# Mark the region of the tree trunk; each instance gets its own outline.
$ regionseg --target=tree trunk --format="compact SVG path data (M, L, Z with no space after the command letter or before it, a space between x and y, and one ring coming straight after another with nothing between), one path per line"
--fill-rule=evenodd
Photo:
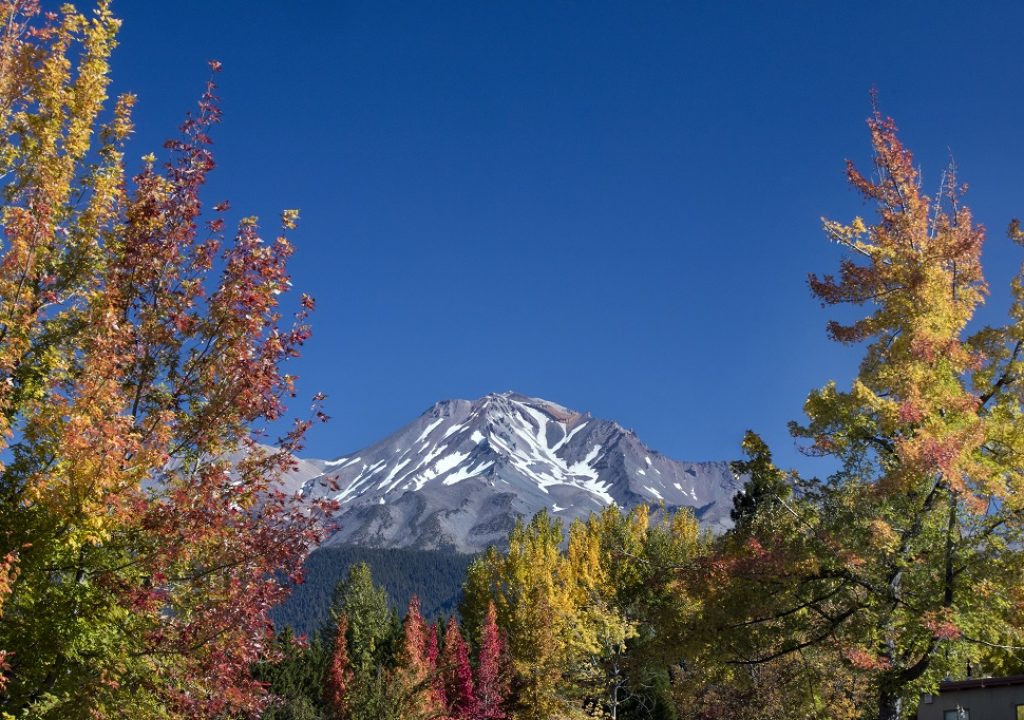
M901 720L902 700L900 697L892 695L887 690L879 690L878 720Z

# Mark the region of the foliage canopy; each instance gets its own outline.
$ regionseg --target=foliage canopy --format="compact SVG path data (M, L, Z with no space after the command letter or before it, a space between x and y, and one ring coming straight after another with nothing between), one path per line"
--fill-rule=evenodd
M177 138L166 144L169 159L162 165L150 154L133 177L125 170L125 144L132 132L130 94L108 103L109 59L119 24L104 1L89 17L66 5L59 13L41 13L35 1L3 0L0 4L0 434L0 595L0 645L6 656L0 713L20 717L219 717L226 713L258 715L267 698L249 668L269 652L267 611L283 598L282 578L298 572L307 547L321 537L321 524L283 495L277 485L308 422L298 423L273 451L254 443L262 427L281 418L294 381L281 366L308 338L308 297L291 320L282 317L278 296L290 286L285 264L293 248L283 235L265 243L254 218L242 219L232 239L224 238L224 202L204 222L199 192L214 165L209 134L221 117L212 79ZM297 212L284 211L281 232L294 228Z

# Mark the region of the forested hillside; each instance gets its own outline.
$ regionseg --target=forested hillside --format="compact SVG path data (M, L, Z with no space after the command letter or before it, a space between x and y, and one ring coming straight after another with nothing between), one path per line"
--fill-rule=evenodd
M273 612L273 617L278 627L291 627L298 635L311 634L325 622L335 588L353 566L364 562L371 570L375 581L387 590L390 603L394 609L405 609L414 593L419 596L423 616L430 619L455 612L461 598L461 586L474 556L446 551L431 551L400 549L375 549L346 545L324 547L312 553L307 560L305 581L295 587L289 598Z

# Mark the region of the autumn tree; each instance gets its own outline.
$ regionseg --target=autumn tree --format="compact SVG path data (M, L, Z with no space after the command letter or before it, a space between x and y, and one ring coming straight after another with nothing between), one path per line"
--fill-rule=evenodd
M200 192L213 165L210 134L221 115L212 81L160 163L150 154L131 179L125 171L125 143L132 131L130 94L108 104L108 62L119 24L103 1L89 17L69 7L43 15L32 0L0 0L0 225L0 451L0 594L4 594L0 641L6 664L0 714L44 718L253 716L268 700L249 668L269 653L267 611L285 596L284 580L300 573L303 555L323 534L318 518L281 493L277 480L290 468L307 422L300 423L270 450L254 442L267 426L282 419L294 380L282 368L308 337L309 298L289 321L278 304L290 285L285 266L293 247L283 235L265 240L255 218L242 219L232 239L224 238L226 202L204 220ZM285 212L282 233L294 227L297 213Z
M443 676L438 670L440 662L442 642L442 637L444 633L444 627L439 619L432 624L428 626L428 633L426 649L426 664L433 669L431 684L432 694L431 706L435 708L445 708L447 704L447 694Z
M698 603L688 592L683 571L702 554L704 543L691 513L664 513L654 522L645 506L626 513L614 506L570 527L567 547L563 548L561 526L542 512L528 524L518 524L510 536L507 553L492 549L469 568L462 614L481 649L488 618L493 612L500 630L507 634L512 684L512 717L519 718L627 717L630 708L639 711L658 705L672 707L667 694L668 668L680 659L681 639Z
M7 557L0 561L0 617L2 617L3 611L3 603L12 590L12 584L16 570L16 554L12 551ZM8 652L0 648L0 691L2 691L7 683L7 672L11 668L7 662Z
M350 695L352 690L353 676L349 661L347 636L348 632L348 621L346 613L342 613L337 619L334 643L325 678L324 689L324 696L329 718L336 720L348 720L350 708Z
M580 615L589 619L589 631L578 634L590 644L577 680L591 714L611 718L649 717L672 712L669 671L680 662L699 603L690 588L689 575L705 553L707 541L690 511L673 512L640 506L626 512L612 506L571 527L567 556L574 575Z
M935 199L922 194L919 173L893 122L876 112L868 121L874 150L873 172L867 176L848 164L849 182L878 209L876 222L824 223L827 236L848 252L836 275L810 276L810 289L826 305L848 305L865 310L854 322L830 321L827 331L838 343L866 345L859 372L848 391L832 383L811 393L805 405L807 420L791 428L810 454L833 458L840 469L824 481L791 477L796 493L778 490L780 476L759 440L748 437L750 484L737 509L738 530L727 540L721 562L723 588L743 601L733 606L739 613L720 626L733 663L752 666L807 652L842 660L846 670L864 679L874 696L871 717L888 720L910 716L918 692L933 689L946 674L960 675L969 660L1024 647L1021 543L1024 437L1020 433L1024 384L1020 356L1024 340L1024 274L1013 281L1013 302L1008 323L968 334L968 323L987 292L980 262L984 233L961 200L963 190L950 167ZM730 605L726 594L718 592L716 608Z
M403 624L403 640L397 670L397 685L406 698L406 715L410 718L426 718L437 717L444 713L444 701L439 696L435 685L439 680L437 667L438 657L435 629L425 621L421 614L419 599L414 595L410 600Z
M469 650L455 618L451 617L447 623L443 648L439 662L439 667L445 690L445 698L447 709L447 716L453 720L470 720L477 717L476 712L477 703L474 688L473 670L470 663Z
M476 716L481 720L503 720L507 717L505 708L509 693L509 682L506 647L497 622L497 611L493 601L488 603L480 631L476 692L477 700Z
M566 641L574 621L571 592L566 582L567 566L561 551L562 527L542 511L528 525L519 521L510 535L508 549L504 554L493 547L470 567L464 592L463 616L472 627L479 627L490 602L496 605L500 626L507 632L516 687L515 717L526 719L542 719L578 716L582 713L564 682L569 650Z
M706 664L690 659L684 668L676 668L670 692L679 706L679 715L702 720L861 720L872 703L863 680L854 674L844 671L840 657L834 653L824 656L815 649L784 656L765 663L749 665L730 665L713 662Z

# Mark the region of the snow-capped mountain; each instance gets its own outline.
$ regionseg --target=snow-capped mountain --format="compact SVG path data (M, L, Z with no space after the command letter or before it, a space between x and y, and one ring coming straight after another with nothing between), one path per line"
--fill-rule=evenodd
M340 501L339 529L329 542L379 547L446 548L473 553L504 540L518 515L528 518L543 508L568 522L614 502L626 508L642 503L692 507L705 525L717 530L727 525L731 499L740 486L725 462L679 462L648 449L631 430L548 401L509 392L489 395L475 401L451 400L439 402L407 426L368 448L331 461L307 461L291 482L306 478L300 485L305 497L331 496Z

